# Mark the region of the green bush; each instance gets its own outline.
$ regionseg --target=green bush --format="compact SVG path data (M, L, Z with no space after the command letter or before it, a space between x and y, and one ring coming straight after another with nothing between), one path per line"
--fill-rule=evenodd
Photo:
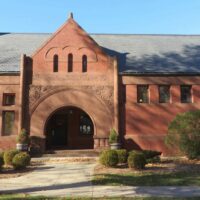
M152 158L146 160L147 163L160 163L161 161L160 156L156 156Z
M4 161L5 165L12 165L12 160L15 155L19 153L19 151L17 150L7 150L9 151L5 151L4 156Z
M110 130L109 139L109 144L117 143L118 141L118 135L116 131L114 130L116 129L112 129Z
M1 171L3 164L4 166L4 161L3 157L4 153L2 152L0 152L0 169Z
M119 149L117 150L116 150L118 157L118 162L121 163L126 163L127 161L128 153L127 155L127 150L125 149Z
M18 135L17 138L17 143L22 144L29 144L30 140L29 136L26 130L24 129L22 129Z
M15 169L23 169L30 164L30 161L31 159L29 154L25 152L21 152L17 154L16 154L12 160L12 164Z
M117 150L105 150L101 153L100 158L100 163L104 165L104 166L111 167L115 167L118 163L118 155L116 151Z
M148 150L144 150L142 151L145 157L147 163L155 163L160 162L160 158L161 152L157 151Z
M165 143L170 147L174 149L174 148L178 147L179 151L190 159L194 159L200 156L200 124L199 126L200 118L200 110L195 110L197 111L191 111L180 114L177 115L173 121L169 124L168 128L168 132L165 138Z
M154 157L162 155L160 154L162 153L158 151L148 150L144 150L141 152L143 152L146 159L154 158Z
M144 169L146 164L146 160L144 154L141 152L136 151L132 151L129 153L128 160L128 164L129 168L140 169Z
M43 152L42 151L42 144L44 143L44 139L38 136L31 136L30 139L30 149L29 154L30 152L31 157L34 156L36 157L41 156Z

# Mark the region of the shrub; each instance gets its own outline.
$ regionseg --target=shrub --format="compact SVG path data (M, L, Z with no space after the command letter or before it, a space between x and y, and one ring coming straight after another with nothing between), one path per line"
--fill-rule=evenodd
M160 158L161 152L157 151L148 150L144 150L142 151L145 157L147 163L155 163L160 162Z
M21 152L17 154L16 154L13 159L12 162L13 167L16 169L23 169L30 164L30 161L31 159L29 154L25 152Z
M145 168L146 160L144 154L141 152L135 151L133 151L129 153L128 160L128 164L129 168L139 169L143 169Z
M173 148L178 147L179 151L185 155L190 159L194 159L200 156L200 128L199 124L200 120L200 110L196 110L198 111L191 111L180 114L177 115L173 121L169 124L168 128L168 132L165 138L165 142L168 146Z
M100 163L104 165L104 166L111 167L115 167L118 163L118 155L116 151L114 150L105 150L101 153L100 158Z
M127 162L127 158L128 154L127 156L127 150L125 149L118 149L120 150L116 150L118 157L118 162L121 163L126 163Z
M158 151L148 150L144 150L142 151L146 159L154 158L154 157L162 155L160 154L162 153Z
M30 139L30 155L33 156L37 156L35 157L40 156L42 155L42 144L44 143L44 139L38 136L31 136Z
M155 156L155 157L148 159L146 159L146 162L149 163L160 163L161 161L160 156Z
M22 144L29 144L29 139L30 141L29 136L26 130L24 129L23 128L17 137L17 143Z
M111 144L119 142L118 141L118 135L116 131L114 130L116 129L112 129L110 130L109 139L109 143Z
M2 157L4 157L4 152L0 152L0 157L4 158Z
M5 165L12 165L12 160L15 155L19 153L19 151L17 150L7 150L9 151L5 151L4 156L4 161Z
M2 152L0 152L0 169L1 171L3 164L4 166L4 161L3 157L4 153Z

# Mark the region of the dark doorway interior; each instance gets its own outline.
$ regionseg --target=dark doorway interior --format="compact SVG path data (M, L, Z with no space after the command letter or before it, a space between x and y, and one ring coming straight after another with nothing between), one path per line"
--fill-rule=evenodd
M49 149L93 149L94 144L93 140L94 128L93 123L89 115L82 110L78 108L74 107L66 107L68 108L64 108L60 109L50 116L50 117L46 125L46 148Z

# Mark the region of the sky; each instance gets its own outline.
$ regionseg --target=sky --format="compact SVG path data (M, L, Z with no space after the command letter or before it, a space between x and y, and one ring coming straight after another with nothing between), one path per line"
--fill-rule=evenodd
M200 34L200 0L0 0L0 32L39 33L49 33L54 32L67 20L69 12L73 12L75 20L89 33L135 34Z

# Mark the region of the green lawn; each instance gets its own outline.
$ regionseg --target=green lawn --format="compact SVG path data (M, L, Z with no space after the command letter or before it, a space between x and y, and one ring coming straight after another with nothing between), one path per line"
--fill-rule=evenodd
M44 197L40 196L34 197L22 194L18 194L20 195L0 195L0 200L199 200L200 198L200 197L186 198L177 198L159 197L122 197L116 198L118 197L108 198L94 198L84 197L80 198L74 197L68 197L64 198L54 197L53 198L49 197Z
M94 175L93 180L93 184L100 185L114 185L135 186L200 186L200 172L196 172L191 171L187 172L180 172L160 173L149 173L151 172L144 173L136 173L114 174L100 174Z

